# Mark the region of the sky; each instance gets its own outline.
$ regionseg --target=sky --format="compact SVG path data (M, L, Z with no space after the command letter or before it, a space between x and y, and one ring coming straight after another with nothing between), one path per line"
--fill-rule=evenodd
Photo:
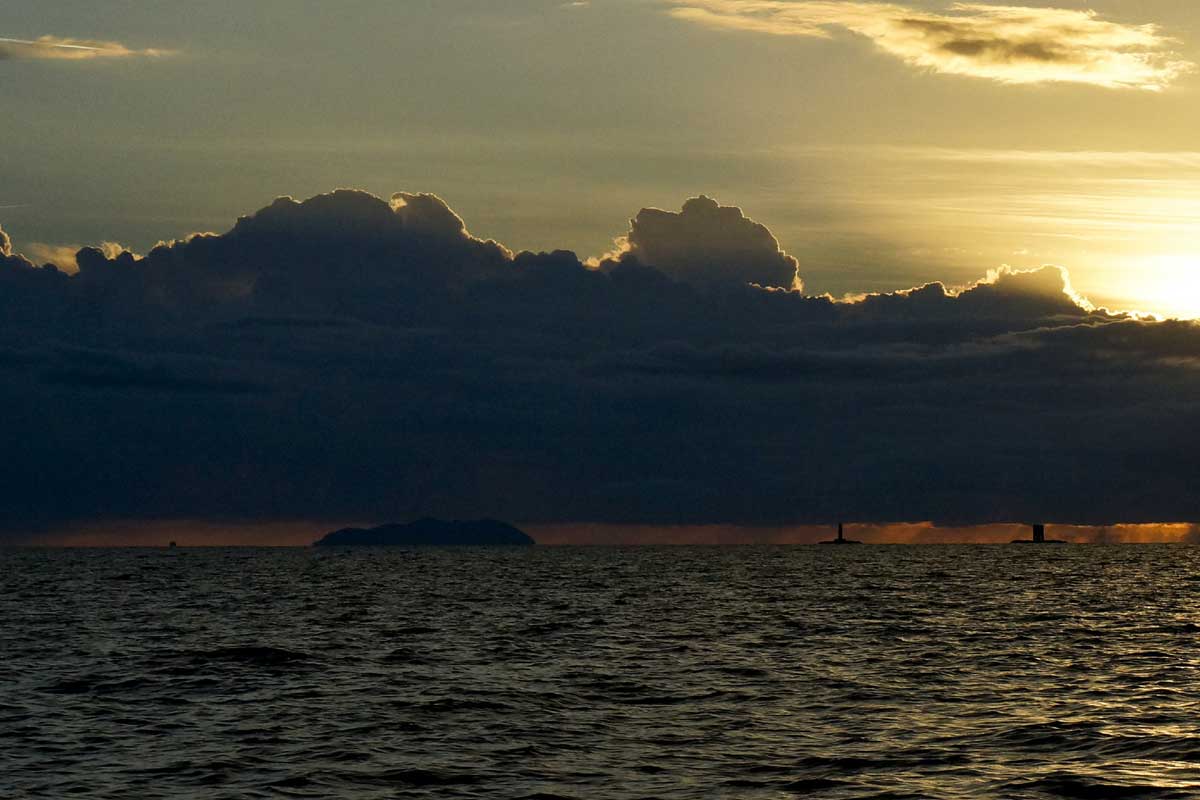
M550 539L627 536L594 526L645 526L647 540L673 539L679 525L795 530L844 518L960 527L1039 519L1069 525L1184 525L1200 518L1190 493L1200 354L1200 287L1200 12L1178 1L1002 3L790 0L383 0L166 3L7 0L0 9L0 342L0 437L13 455L0 471L0 538L93 541L126 520L260 526L263 542L334 523L382 521L419 514L500 516L541 527Z
M115 240L138 251L194 231L225 231L235 217L282 194L305 197L345 185L387 195L396 191L435 191L471 222L473 231L517 249L569 248L584 256L602 255L640 207L672 208L700 193L742 208L768 226L802 263L809 291L842 294L900 289L933 280L964 284L1003 264L1024 269L1051 263L1069 268L1076 287L1102 305L1183 316L1200 316L1200 160L1193 135L1200 122L1200 17L1189 4L1168 0L1034 3L1005 17L1002 6L943 3L759 2L732 0L508 0L365 0L336 4L288 0L191 4L10 0L0 10L0 38L115 42L115 55L76 59L79 50L9 44L0 95L5 114L0 220L21 250L48 256L56 249ZM956 26L949 44L1007 37L1040 58L1012 59L1001 51L954 54L918 30L906 39L896 20Z

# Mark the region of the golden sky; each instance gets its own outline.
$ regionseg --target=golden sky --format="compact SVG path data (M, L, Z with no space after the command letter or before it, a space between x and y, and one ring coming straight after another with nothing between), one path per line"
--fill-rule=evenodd
M839 295L904 288L934 279L964 285L1000 267L1066 266L1077 289L1100 305L1200 317L1200 157L1194 135L1200 124L1200 10L1180 2L837 2L830 0L458 0L434 3L362 2L352 12L316 0L206 3L183 12L171 5L106 2L11 0L0 8L0 104L6 116L0 222L21 251L47 259L83 244L118 242L143 252L159 240L226 227L233 216L281 194L307 196L339 186L438 192L471 221L473 230L516 249L570 247L584 257L601 255L639 207L671 208L701 192L741 207L776 233L784 250L797 256L809 292Z
M77 544L186 538L290 543L320 534L317 523L276 522L287 517L487 514L542 524L547 541L812 541L822 529L763 525L831 519L1176 523L1194 518L1200 326L1148 319L1200 317L1200 8L1178 0L1010 2L823 0L213 0L192 4L86 0L5 0L0 6L0 244L4 421L16 446L1 484L17 527L80 523L61 534ZM947 529L920 522L855 534L873 541L1004 541L1011 527ZM1065 539L1191 541L1188 525L1058 531ZM130 534L120 519L161 520Z

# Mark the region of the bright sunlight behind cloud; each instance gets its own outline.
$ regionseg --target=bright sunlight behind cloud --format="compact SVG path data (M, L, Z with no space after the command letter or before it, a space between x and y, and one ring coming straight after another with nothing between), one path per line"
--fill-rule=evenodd
M677 18L712 27L778 35L829 38L832 29L844 29L871 39L879 48L910 65L940 73L979 77L1012 84L1055 82L1083 83L1114 89L1126 88L1159 91L1195 65L1175 56L1169 49L1172 42L1154 24L1130 25L1102 20L1093 11L954 3L945 14L927 12L894 3L769 0L667 0L674 6L669 13Z

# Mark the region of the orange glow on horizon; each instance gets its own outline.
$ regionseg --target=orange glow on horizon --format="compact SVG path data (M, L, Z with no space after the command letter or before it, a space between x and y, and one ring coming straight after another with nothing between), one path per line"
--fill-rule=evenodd
M345 527L367 527L372 523L350 522L295 521L222 523L191 520L94 522L30 537L15 543L55 547L167 547L173 540L181 547L307 547L330 531ZM820 525L773 526L709 525L628 525L605 523L538 523L519 526L543 546L658 546L679 545L712 546L813 544L836 537L836 526ZM1030 535L1028 526L1010 523L969 526L938 526L931 522L908 523L847 523L845 529L846 536L870 544L1004 544ZM1047 525L1047 536L1081 544L1128 543L1200 543L1200 523L1148 523L1101 526Z

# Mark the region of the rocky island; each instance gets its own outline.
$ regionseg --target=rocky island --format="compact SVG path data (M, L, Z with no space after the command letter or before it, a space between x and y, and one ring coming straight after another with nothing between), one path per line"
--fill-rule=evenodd
M426 518L405 524L387 524L368 529L358 528L347 528L329 533L316 542L316 546L530 546L536 543L532 538L512 525L495 520L453 521Z

